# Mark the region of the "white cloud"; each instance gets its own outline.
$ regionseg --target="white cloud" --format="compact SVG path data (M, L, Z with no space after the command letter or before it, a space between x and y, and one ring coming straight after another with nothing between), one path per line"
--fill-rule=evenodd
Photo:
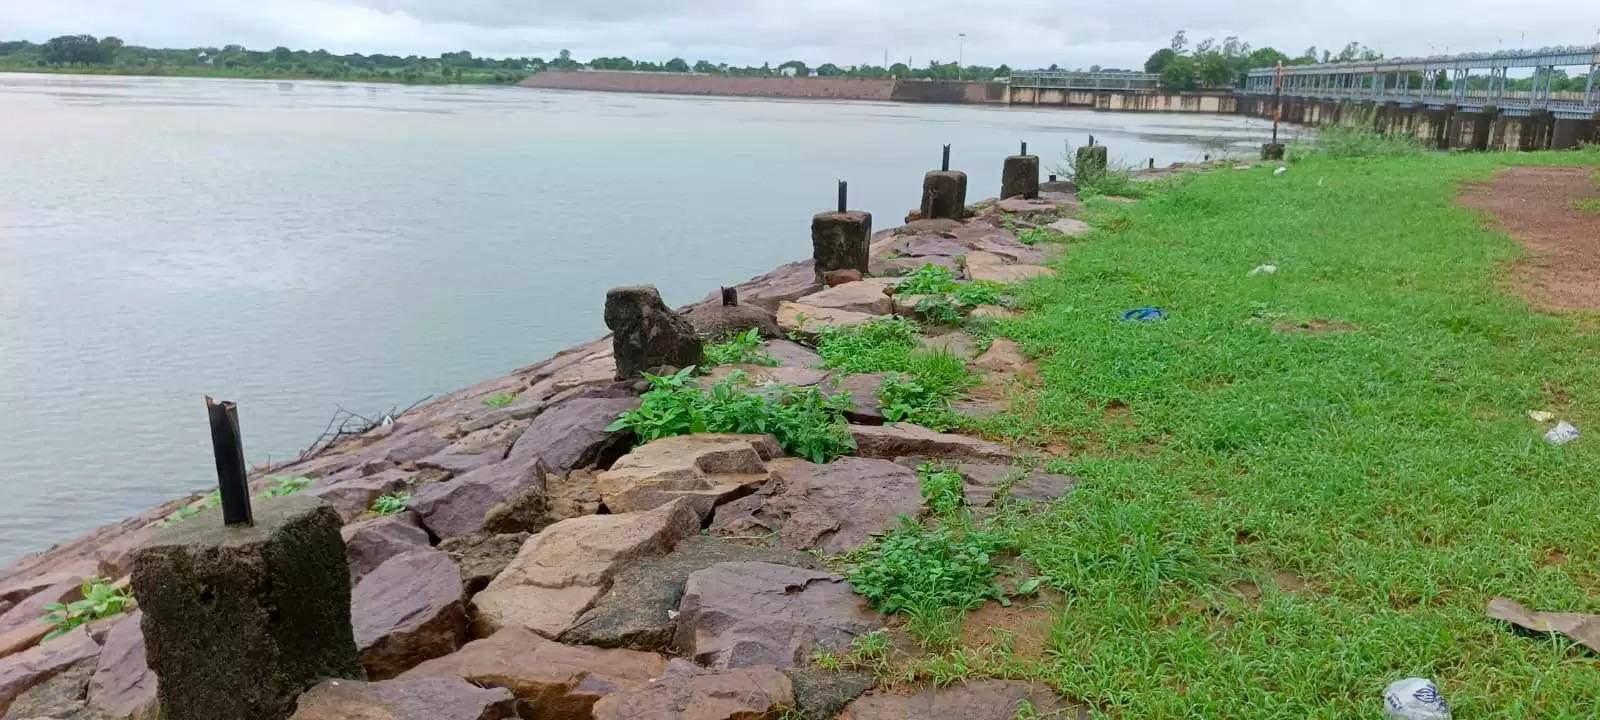
M1531 46L1600 42L1600 4L1587 0L1536 0L1520 3L1483 0L1349 0L1341 3L1307 0L1226 0L1210 3L1145 0L1013 0L1005 3L947 0L679 0L610 0L606 2L495 0L0 0L0 37L39 40L66 33L115 34L134 44L183 47L237 43L256 48L284 46L340 52L430 54L463 49L486 55L551 55L565 47L581 58L607 54L662 60L672 56L744 64L801 59L811 64L881 62L886 51L891 61L955 60L962 46L966 62L992 65L1137 66L1181 27L1193 40L1234 35L1257 46L1270 45L1295 55L1310 45L1335 49L1354 39L1389 55L1422 54L1434 50L1494 49L1499 42L1514 47L1524 31Z

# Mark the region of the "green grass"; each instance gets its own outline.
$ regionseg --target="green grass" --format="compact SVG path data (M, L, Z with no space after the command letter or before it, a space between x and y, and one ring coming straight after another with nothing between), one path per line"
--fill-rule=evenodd
M817 350L824 361L823 368L844 370L851 373L905 371L910 369L910 356L913 350L920 346L920 327L913 321L899 317L882 317L860 325L836 328L824 328L820 333Z
M704 351L704 359L707 366L734 364L753 364L767 366L777 366L780 362L761 347L762 339L759 330L752 328L742 333L734 334L722 341L706 345Z
M55 602L46 604L42 607L47 613L40 621L53 627L42 640L48 641L84 624L120 614L133 599L131 593L125 588L115 586L107 578L92 576L83 580L80 587L81 598L67 603Z
M504 408L514 403L517 399L517 395L513 393L498 393L483 398L481 402L487 407L496 408Z
M1580 198L1573 202L1574 208L1582 212L1595 213L1600 215L1600 198Z
M374 502L371 509L374 514L381 516L385 516L397 514L405 510L412 497L409 492L398 492L383 495L377 498Z
M1041 445L1060 440L1083 450L1049 464L1084 479L1074 492L1043 511L1002 515L1000 530L1065 600L1044 662L1021 666L959 651L941 661L943 677L990 674L1032 677L1114 718L1379 718L1383 686L1410 675L1433 677L1460 718L1590 718L1600 716L1600 657L1558 637L1521 635L1483 616L1488 599L1501 594L1540 610L1600 613L1600 440L1592 433L1564 448L1546 445L1525 411L1548 408L1581 428L1600 430L1600 327L1593 314L1542 315L1506 292L1506 265L1522 256L1519 246L1455 203L1460 185L1509 163L1600 163L1600 152L1575 153L1418 155L1356 159L1304 156L1286 176L1226 171L1187 177L1134 206L1094 210L1121 222L1102 223L1056 265L1060 275L1023 286L1025 316L996 325L1039 359L1044 385L1013 411L981 424L989 433ZM918 585L892 596L876 576L875 604L907 608ZM1168 310L1163 322L1121 322L1121 312L1146 305ZM881 551L928 541L900 528L884 539ZM1271 261L1280 268L1275 276L1246 277L1252 266ZM1292 329L1311 320L1334 324L1319 333Z

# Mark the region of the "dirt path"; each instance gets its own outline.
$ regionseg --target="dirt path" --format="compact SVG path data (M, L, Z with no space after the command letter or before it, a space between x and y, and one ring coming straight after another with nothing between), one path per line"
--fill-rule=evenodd
M1466 185L1461 198L1462 204L1493 214L1498 226L1526 247L1531 256L1517 265L1513 275L1516 291L1540 309L1600 309L1600 214L1575 208L1576 200L1600 197L1600 184L1593 179L1594 169L1585 167L1519 167L1498 172L1491 181Z

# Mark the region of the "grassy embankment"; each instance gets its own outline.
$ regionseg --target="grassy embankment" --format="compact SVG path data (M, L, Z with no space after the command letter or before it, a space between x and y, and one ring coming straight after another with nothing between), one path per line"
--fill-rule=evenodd
M1049 466L1084 478L1078 489L1046 511L1002 517L993 525L1041 577L1053 623L1043 654L1013 652L1027 640L999 631L988 646L948 646L954 629L920 633L936 650L894 673L943 681L983 675L1039 679L1115 718L1347 718L1380 716L1382 687L1406 676L1434 677L1460 718L1589 718L1600 716L1600 657L1561 638L1523 636L1484 616L1485 602L1499 594L1543 610L1600 612L1600 326L1591 314L1541 315L1510 293L1505 271L1521 249L1454 201L1461 185L1506 164L1600 163L1600 153L1463 154L1378 158L1309 157L1278 178L1266 167L1186 177L1132 207L1091 201L1092 233L1071 243L1056 265L1061 275L1025 286L1026 315L998 326L1039 359L1043 387L1015 400L1013 411L981 424L985 432L1068 453ZM1549 447L1526 412L1545 408L1591 433L1572 445ZM1171 313L1164 322L1122 322L1122 311L1156 305ZM1261 263L1276 263L1277 275L1246 276Z
M224 68L194 65L140 66L84 66L62 67L4 64L0 62L0 72L72 75L151 77L176 77L222 79L293 80L357 83L375 83L421 85L469 84L474 85L508 85L517 83L530 73L523 72L465 70L459 75L430 72L381 72L355 71L335 74L288 70L279 71L266 68Z

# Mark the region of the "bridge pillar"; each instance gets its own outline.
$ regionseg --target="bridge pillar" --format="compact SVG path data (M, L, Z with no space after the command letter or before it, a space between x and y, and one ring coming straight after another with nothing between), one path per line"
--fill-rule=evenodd
M1434 146L1440 150L1449 150L1454 144L1453 138L1459 135L1455 129L1458 123L1455 117L1457 106L1450 104L1437 111L1430 111Z
M1582 143L1591 143L1596 141L1596 123L1594 119L1561 118L1554 120L1551 149L1570 149Z
M1473 150L1487 150L1494 119L1498 113L1497 109L1487 105L1482 112L1474 113L1459 113L1463 118L1463 122L1470 122L1469 128L1470 138L1466 147Z

